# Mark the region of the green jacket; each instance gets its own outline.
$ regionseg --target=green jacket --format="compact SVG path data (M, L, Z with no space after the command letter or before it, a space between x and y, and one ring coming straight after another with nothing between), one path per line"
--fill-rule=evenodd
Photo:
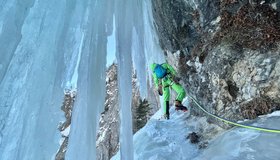
M175 70L172 66L167 63L162 63L164 64L161 64L163 68L164 68L168 71L167 72L169 78L172 77L176 76L177 74ZM154 72L154 70L157 64L156 63L152 63L150 67L153 73L154 74L152 74L155 85L158 90L159 83L161 83L161 81L159 81L163 79L160 79L159 79Z

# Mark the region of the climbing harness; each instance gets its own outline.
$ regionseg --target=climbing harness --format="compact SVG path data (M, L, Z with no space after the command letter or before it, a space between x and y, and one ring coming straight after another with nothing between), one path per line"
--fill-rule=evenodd
M205 113L208 115L226 123L236 126L245 128L250 129L261 131L273 133L279 133L280 135L280 130L276 129L265 128L261 127L253 126L246 125L234 122L231 121L220 117L209 112L202 107L193 97L189 96L193 101L199 108L200 109Z

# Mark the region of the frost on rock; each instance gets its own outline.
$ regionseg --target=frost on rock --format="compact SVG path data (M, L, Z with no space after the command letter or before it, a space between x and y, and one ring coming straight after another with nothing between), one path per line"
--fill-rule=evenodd
M109 160L119 149L119 139L120 135L119 132L120 122L119 115L118 98L119 94L118 93L117 66L116 64L112 64L108 69L106 73L106 78L107 76L108 81L106 81L106 98L104 111L101 114L99 122L99 128L97 132L96 143L97 155L97 159L104 160Z
M62 104L61 109L65 114L64 113L65 117L66 120L62 123L60 124L58 128L61 133L62 139L62 145L60 142L60 148L57 153L55 159L58 160L63 160L65 159L65 155L67 148L68 143L69 135L71 124L71 116L73 107L75 100L76 94L76 90L70 91L72 90L67 90L63 93L65 94L64 99L63 106Z

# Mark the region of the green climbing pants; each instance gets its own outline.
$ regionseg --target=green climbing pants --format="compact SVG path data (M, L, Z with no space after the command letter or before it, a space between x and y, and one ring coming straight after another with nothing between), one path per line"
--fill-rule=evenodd
M181 101L185 98L186 94L186 93L183 87L179 84L174 82L171 78L167 77L162 79L163 92L164 104L164 114L169 114L169 103L170 95L170 91L169 87L171 87L177 94L176 101L178 101L183 102Z

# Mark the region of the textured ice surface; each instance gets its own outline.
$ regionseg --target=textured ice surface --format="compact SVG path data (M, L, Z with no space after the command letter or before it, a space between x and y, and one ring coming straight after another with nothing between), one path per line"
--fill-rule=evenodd
M77 101L74 109L69 144L69 150L67 154L67 159L94 159L95 153L95 138L98 114L104 105L105 85L106 51L107 37L112 31L113 4L109 1L104 1L100 2L88 0L79 1L73 0L63 0L59 1L55 0L44 1L36 0L13 0L7 1L5 0L0 2L0 48L1 52L0 67L0 160L19 160L52 159L59 147L60 134L57 128L60 121L63 120L63 113L60 109L63 99L64 89L68 89L77 90Z
M57 126L62 117L60 110L61 101L63 98L63 90L61 86L62 80L62 76L65 71L63 46L58 43L66 39L60 34L63 27L63 19L67 20L64 14L59 10L64 10L65 2L49 1L10 1L1 1L0 22L2 29L0 37L1 51L0 89L0 160L29 159L41 159L43 158L50 159L56 151L58 147L59 134ZM71 57L71 54L65 54L65 57Z
M114 6L113 1L87 1L83 3L77 1L76 8L78 13L77 14L85 13L82 15L78 15L78 18L82 18L83 22L78 25L83 27L83 33L84 37L81 58L79 69L79 77L77 87L77 100L76 100L72 116L72 121L70 133L68 149L66 155L66 159L70 160L85 159L96 159L96 130L100 112L103 111L105 96L105 81L106 77L105 73L106 67L107 37L112 34ZM77 7L81 3L81 7Z
M186 139L186 135L191 132L191 126L196 122L188 122L192 119L187 118L188 114L174 111L174 106L171 109L171 120L159 120L162 114L161 110L157 112L145 126L134 135L134 156L136 160L169 160L173 159L184 160L238 160L261 160L265 159L274 160L278 160L280 151L279 147L280 143L280 134L262 132L240 128L234 128L225 132L211 141L206 149L199 150L197 146L192 144ZM279 129L279 125L280 120L279 113L275 112L267 116L263 116L252 124L250 125ZM113 160L120 160L119 153L111 159Z
M117 60L118 66L118 81L119 93L120 115L121 122L120 133L120 145L121 159L126 160L133 160L133 155L132 132L132 120L131 107L132 85L131 81L132 77L132 59L131 52L132 38L133 20L134 14L135 1L119 1L116 5L116 25L117 29L116 32L116 43L118 47L116 51Z
M225 160L223 159L232 160L240 160L238 159L247 160L261 160L265 159L274 160L279 160L280 148L279 149L280 141L280 134L275 133L271 133L258 131L241 128L237 128L230 130L218 137L211 143L207 149L203 151L201 155L196 158L196 160L208 160L209 158L213 160ZM280 121L279 113L274 113L270 115L262 117L253 124L252 125L264 127L269 128L280 129L279 125ZM277 116L270 116L272 115L279 115Z
M122 160L133 160L133 151L132 130L131 107L131 77L132 63L136 71L138 80L140 87L141 96L144 97L147 95L147 78L149 74L148 69L148 65L152 62L157 61L164 61L163 54L160 49L155 31L153 27L152 13L151 2L148 0L140 1L133 0L129 1L119 1L116 5L115 15L116 19L116 44L117 46L116 53L119 70L118 69L119 89L120 97L119 95L120 111L121 120L120 139L120 151Z
M105 93L105 81L106 55L107 49L112 49L107 43L108 37L116 33L116 49L121 81L120 100L122 115L122 153L131 160L133 153L130 105L131 89L131 75L132 55L140 84L142 97L146 95L146 79L148 64L154 61L164 61L152 24L152 13L150 1L126 1L122 0L117 3L112 0L97 1L87 0L80 1L74 0L63 0L59 1L53 0L46 1L34 0L5 0L0 2L0 46L1 50L0 69L0 160L12 159L52 159L59 147L60 134L57 129L57 125L64 119L60 108L63 98L64 89L77 91L77 96L73 111L68 150L66 154L66 159L95 159L95 141L98 116L103 109ZM113 20L114 15L116 26Z
M175 107L171 107L170 114L170 120L161 119L162 115L162 110L159 110L149 121L145 126L134 135L134 158L137 160L169 160L173 159L180 160L186 160L191 159L198 154L198 150L196 146L189 143L186 137L190 130L186 120L189 113L185 113L180 111L176 112L174 108ZM119 160L119 153L111 160Z

